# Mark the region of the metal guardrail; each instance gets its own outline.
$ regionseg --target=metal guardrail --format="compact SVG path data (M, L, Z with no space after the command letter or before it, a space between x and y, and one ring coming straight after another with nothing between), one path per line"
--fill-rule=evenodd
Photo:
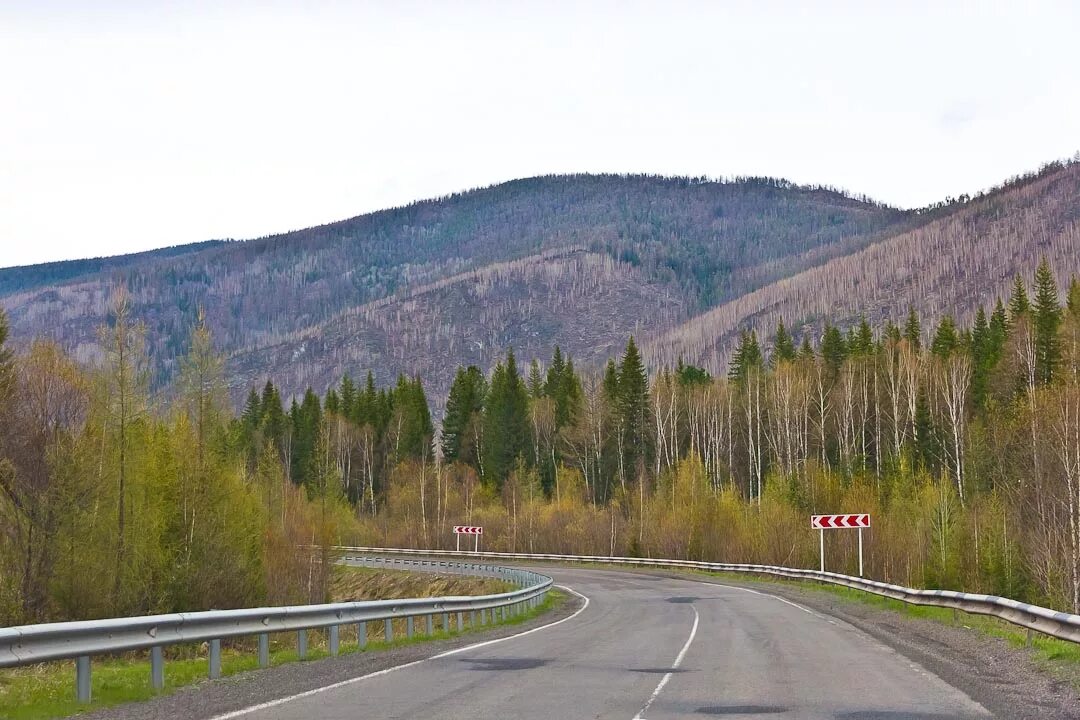
M0 628L0 668L21 666L62 659L76 658L76 696L80 702L90 702L91 656L151 648L151 683L156 690L164 687L163 647L178 643L209 642L209 677L221 676L221 639L258 635L260 667L269 666L269 633L297 631L297 649L302 660L307 652L307 631L328 628L330 655L339 654L339 627L356 623L359 647L366 645L368 622L383 620L385 642L393 641L393 619L406 618L408 638L414 634L414 618L425 617L427 634L434 632L435 616L441 616L441 629L450 632L452 616L458 631L463 630L463 613L470 613L470 625L476 625L478 612L481 625L496 621L496 610L504 621L512 614L522 613L541 604L553 582L551 578L534 572L472 562L367 557L346 551L339 561L370 566L454 572L476 576L500 578L519 587L513 591L490 595L419 598L197 612L45 624Z
M1080 616L997 596L942 590L915 589L836 573L764 565L713 563L699 561L547 554L532 554L369 548L338 548L343 551L442 557L446 556L478 558L504 561L513 560L622 565L644 567L688 569L701 571L757 574L796 580L805 580L846 587L916 605L950 608L974 614L996 617L1018 626L1064 640L1080 643Z

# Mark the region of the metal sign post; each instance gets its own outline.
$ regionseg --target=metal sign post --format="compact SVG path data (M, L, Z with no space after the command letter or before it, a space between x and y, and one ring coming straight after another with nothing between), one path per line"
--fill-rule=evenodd
M460 553L460 539L461 535L474 535L474 552L479 552L479 543L480 537L483 533L483 528L479 526L454 526L453 531L456 537L456 551Z
M820 571L825 573L824 529L856 528L859 532L858 541L859 571L860 578L864 575L863 552L863 536L862 529L870 527L870 516L866 514L855 514L851 515L812 515L811 520L811 528L819 530Z

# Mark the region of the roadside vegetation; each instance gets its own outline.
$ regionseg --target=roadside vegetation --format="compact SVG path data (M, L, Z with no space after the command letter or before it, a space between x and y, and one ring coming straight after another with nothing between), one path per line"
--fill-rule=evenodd
M239 415L228 409L223 363L204 324L196 320L173 388L151 394L145 381L144 327L133 321L124 290L117 290L101 338L108 353L83 365L45 339L0 359L0 620L6 624L328 599L332 545L361 544L453 549L455 524L483 525L482 549L640 556L817 566L817 536L809 528L810 513L869 512L874 526L864 534L867 576L900 584L991 593L1080 612L1080 282L1059 291L1056 271L1044 262L1031 279L1016 277L1010 294L963 326L947 315L930 328L917 315L813 331L779 325L770 339L744 332L725 378L681 362L672 368L648 368L633 339L599 371L582 371L556 347L550 361L520 364L511 350L493 369L458 368L437 431L422 377L402 377L389 386L344 377L336 386L286 399L271 381L253 386ZM857 567L855 532L827 532L827 568L850 573Z
M146 700L207 680L207 647L193 644L166 647L166 689L155 692L150 683L150 665L146 652L94 659L92 679L92 704L77 704L73 691L74 661L48 663L0 671L0 720L41 720L68 716L128 702ZM501 580L465 576L378 570L337 566L332 573L331 592L333 601L488 594L508 591L510 586ZM434 616L434 634L427 636L424 617L414 618L414 637L408 638L405 618L394 620L394 641L385 643L383 621L368 622L366 646L360 649L355 625L341 625L339 655L372 652L475 633L494 625L512 625L525 622L556 607L567 599L564 594L556 590L538 607L500 623L489 618L487 626L470 625L470 613L463 614L464 628L459 633L452 617L449 629L441 627L441 615ZM240 638L222 643L222 677L259 669L255 638ZM295 633L271 634L270 667L298 661ZM329 657L327 632L309 631L306 661Z

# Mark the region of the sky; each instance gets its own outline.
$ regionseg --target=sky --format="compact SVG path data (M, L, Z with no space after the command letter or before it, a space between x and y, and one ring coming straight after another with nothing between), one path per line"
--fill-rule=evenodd
M792 1L542 2L318 2L159 2L155 0L0 0L0 267L128 252L217 238L250 238L323 223L451 192L541 173L626 172L701 176L767 175L839 187L907 208L982 189L1080 150L1080 3L845 0Z

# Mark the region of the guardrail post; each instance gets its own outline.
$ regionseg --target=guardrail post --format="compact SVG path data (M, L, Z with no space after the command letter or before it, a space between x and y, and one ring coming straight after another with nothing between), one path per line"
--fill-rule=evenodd
M406 632L407 638L411 639L414 634L414 620L413 616L408 616L406 624Z
M362 621L357 624L358 644L358 648L362 649L366 647L367 641L367 621Z
M390 643L393 641L393 631L392 620L388 618L384 620L384 636L385 642Z
M449 613L443 611L442 616L442 623L441 627L444 632L450 632Z
M477 613L474 609L470 614L470 627L477 627ZM459 621L459 630L460 628L460 620ZM460 618L460 613L458 617Z
M151 682L153 690L162 690L164 687L164 667L163 652L161 646L153 646L151 649Z
M430 613L426 617L426 635L430 636L434 634L433 625L433 617Z
M209 645L209 670L208 674L210 679L216 679L221 677L221 643L220 639L212 639Z
M258 655L259 665L262 669L268 667L270 663L269 656L269 637L267 633L260 633L258 637Z
M486 625L487 621L487 609L481 609L480 614L480 625L482 626Z
M297 647L298 657L301 661L306 658L307 650L307 630L302 629L297 632Z
M76 664L76 698L79 703L89 703L91 700L91 668L90 657L87 655L77 657Z
M328 641L329 647L329 652L331 656L336 656L339 652L339 625L332 625L329 629L329 637Z
M463 613L459 611L456 614L456 627L458 632L461 632L463 629ZM474 621L475 619L475 612L474 614Z

